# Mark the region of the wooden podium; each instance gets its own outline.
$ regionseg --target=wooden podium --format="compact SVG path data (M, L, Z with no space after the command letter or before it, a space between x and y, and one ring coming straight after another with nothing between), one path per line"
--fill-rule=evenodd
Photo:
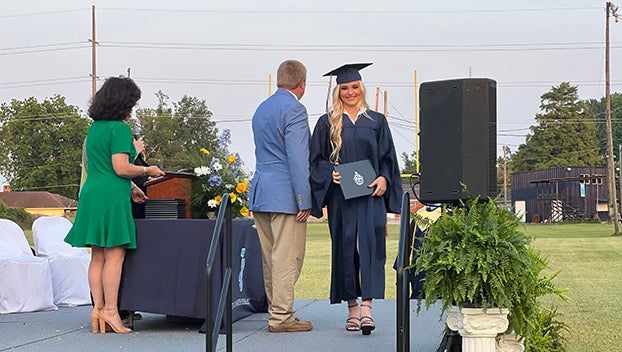
M197 177L196 175L182 172L166 172L164 176L153 179L145 182L146 192L146 196L150 199L183 199L185 202L185 217L190 220L191 216L191 192L192 180Z

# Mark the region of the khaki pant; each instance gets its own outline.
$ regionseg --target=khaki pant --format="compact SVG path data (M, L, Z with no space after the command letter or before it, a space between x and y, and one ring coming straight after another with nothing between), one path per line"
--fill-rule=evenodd
M303 262L305 251L307 223L296 221L296 215L290 214L263 212L254 212L253 215L258 232L262 251L262 263L265 289L268 302L269 324L275 327L284 323L288 323L294 319L294 286L299 277Z

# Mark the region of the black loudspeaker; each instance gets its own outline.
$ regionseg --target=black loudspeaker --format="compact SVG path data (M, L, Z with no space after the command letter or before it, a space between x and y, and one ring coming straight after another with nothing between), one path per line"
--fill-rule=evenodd
M467 199L468 194L479 195L482 200L496 196L496 81L489 79L469 79L452 80L425 82L420 85L420 186L419 199L426 203L455 203ZM466 184L466 192L460 184Z

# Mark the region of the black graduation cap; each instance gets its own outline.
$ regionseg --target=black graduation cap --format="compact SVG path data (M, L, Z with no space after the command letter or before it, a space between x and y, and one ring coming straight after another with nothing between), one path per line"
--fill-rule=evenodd
M355 63L353 64L346 64L323 75L324 76L336 76L336 80L337 84L342 84L351 82L361 80L361 76L359 70L363 69L373 64L371 63Z

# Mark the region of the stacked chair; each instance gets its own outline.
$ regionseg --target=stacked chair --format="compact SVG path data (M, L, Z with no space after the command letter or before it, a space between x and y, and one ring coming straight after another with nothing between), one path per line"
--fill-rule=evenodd
M53 291L50 264L46 258L35 257L20 226L11 220L0 219L0 314L38 311L43 310L57 310L53 297Z
M85 248L76 248L64 242L64 238L72 226L71 222L64 217L56 216L46 216L35 219L32 226L32 232L35 254L39 257L47 259L50 265L53 290L54 304L60 306L74 306L91 304L90 291L88 281L88 269L90 261L90 255Z

